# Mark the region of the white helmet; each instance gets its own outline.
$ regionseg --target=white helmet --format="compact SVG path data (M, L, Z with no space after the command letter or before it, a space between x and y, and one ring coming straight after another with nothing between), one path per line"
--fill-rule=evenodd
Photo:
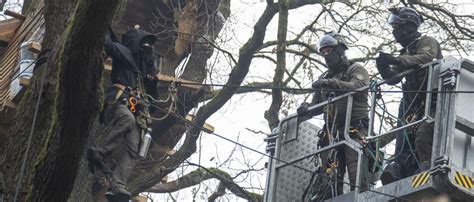
M327 34L322 37L319 41L318 46L318 51L321 51L322 48L329 47L329 46L334 47L340 45L345 49L343 50L347 50L348 48L347 44L343 36L340 34L336 32L328 32Z

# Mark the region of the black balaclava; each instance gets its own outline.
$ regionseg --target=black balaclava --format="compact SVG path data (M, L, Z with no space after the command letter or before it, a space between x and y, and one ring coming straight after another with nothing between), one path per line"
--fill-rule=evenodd
M126 46L130 51L136 63L139 70L140 71L145 74L150 74L154 73L155 68L153 64L154 59L153 54L153 45L157 39L152 34L143 30L139 29L131 29L122 36L122 44ZM144 44L148 44L148 46L144 46Z
M411 22L407 22L398 26L396 29L393 29L392 33L396 41L402 45L404 47L408 46L411 43L417 38L421 36L421 33L417 32L418 28L415 24Z
M154 52L153 45L154 41L143 39L145 40L140 41L141 43L139 50L139 62L143 72L147 74L148 74L152 75L157 73L154 59Z
M325 56L324 56L326 64L328 68L331 73L336 73L340 71L348 64L347 57L346 58L344 47L340 45L334 47L333 51L329 54Z

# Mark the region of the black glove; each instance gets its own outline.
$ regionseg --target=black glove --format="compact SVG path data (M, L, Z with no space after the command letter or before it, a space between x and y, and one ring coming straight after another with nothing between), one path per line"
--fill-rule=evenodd
M376 60L376 61L390 65L400 65L401 63L400 59L390 54L382 52L381 53L380 51L379 56Z
M385 69L389 67L389 63L388 65L381 57L377 57L375 61L376 61L376 66L379 71L382 69Z
M387 56L381 56L384 55L388 55L388 57L394 57L390 55L385 53L380 53L380 57L376 58L376 67L378 70L383 79L387 80L387 84L392 85L394 85L400 82L402 78L399 78L395 79L394 76L399 73L402 72L403 68L402 70L401 66L395 65L397 66L390 66L386 61Z
M331 81L330 79L320 79L316 81L312 84L312 88L315 89L324 89L330 87Z
M297 109L297 113L299 116L304 115L306 115L308 112L309 103L305 102L301 104Z

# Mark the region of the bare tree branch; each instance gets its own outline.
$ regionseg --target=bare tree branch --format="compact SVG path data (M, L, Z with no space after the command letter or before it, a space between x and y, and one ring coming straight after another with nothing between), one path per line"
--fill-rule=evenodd
M198 166L199 168L185 175L174 181L165 183L160 183L155 185L146 191L148 192L157 193L168 193L178 191L178 190L196 185L206 180L212 179L216 179L220 180L218 188L220 192L211 198L216 198L222 196L222 190L228 189L237 196L245 199L251 201L263 201L263 196L258 194L252 193L245 190L235 183L232 178L228 173L217 168L206 168L196 164L190 162L190 165Z

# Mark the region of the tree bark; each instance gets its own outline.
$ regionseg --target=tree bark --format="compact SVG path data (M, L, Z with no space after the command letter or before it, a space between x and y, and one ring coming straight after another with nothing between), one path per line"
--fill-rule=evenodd
M76 4L64 33L62 33L58 44L54 47L52 55L48 62L48 67L56 67L58 72L56 94L47 141L35 163L35 175L30 199L41 201L66 201L73 187L74 181L77 175L80 160L95 119L100 111L101 101L101 78L103 66L102 51L105 35L120 4L111 0L102 1L84 0Z
M56 96L56 80L57 68L52 66L42 65L36 67L32 78L31 85L27 90L17 109L14 125L10 127L7 137L2 135L0 141L5 143L4 147L0 147L0 155L3 162L0 167L5 177L5 201L12 201L15 194L17 182L20 183L18 201L25 201L25 198L31 188L35 162L48 136L48 132L51 124L50 120L53 115L54 104L54 100ZM70 15L67 11L72 11L75 1L52 1L44 6L43 1L37 1L34 8L31 3L29 11L41 9L46 11L37 11L45 13L45 34L42 44L43 50L53 48L54 41L65 28ZM26 155L28 137L30 136L30 130L32 125L36 102L40 94L42 97L38 111L37 119L31 141L31 145ZM23 159L26 158L26 162L23 177L19 180ZM44 76L44 87L40 93L40 78Z
M65 201L69 196L76 178L82 153L86 144L95 119L100 111L101 85L101 78L103 66L102 49L106 32L120 3L112 0L99 1L89 0L77 1L77 3L67 27L48 62L48 66L58 67L58 84L51 123L48 133L49 137L36 162L35 169L35 175L30 199L41 201Z
M28 136L38 95L42 94L35 128L24 177L22 181L20 202L27 193L29 200L42 201L65 201L69 197L78 169L79 161L95 118L100 110L102 59L102 50L105 33L120 3L111 0L105 1L94 1L90 0L78 1L66 1L55 0L45 2L45 10L44 15L46 28L42 46L43 50L52 49L46 64L37 67L33 79L33 84L20 104L15 126L11 128L9 135L6 139L7 145L4 150L7 157L8 166L3 166L2 171L9 177L5 180L9 188L5 198L9 201L14 193L13 187L20 172L19 168L25 151L17 147L19 142L25 143ZM44 82L43 91L39 92L40 82ZM41 6L41 2L36 2L35 6ZM40 81L44 75L44 80Z

